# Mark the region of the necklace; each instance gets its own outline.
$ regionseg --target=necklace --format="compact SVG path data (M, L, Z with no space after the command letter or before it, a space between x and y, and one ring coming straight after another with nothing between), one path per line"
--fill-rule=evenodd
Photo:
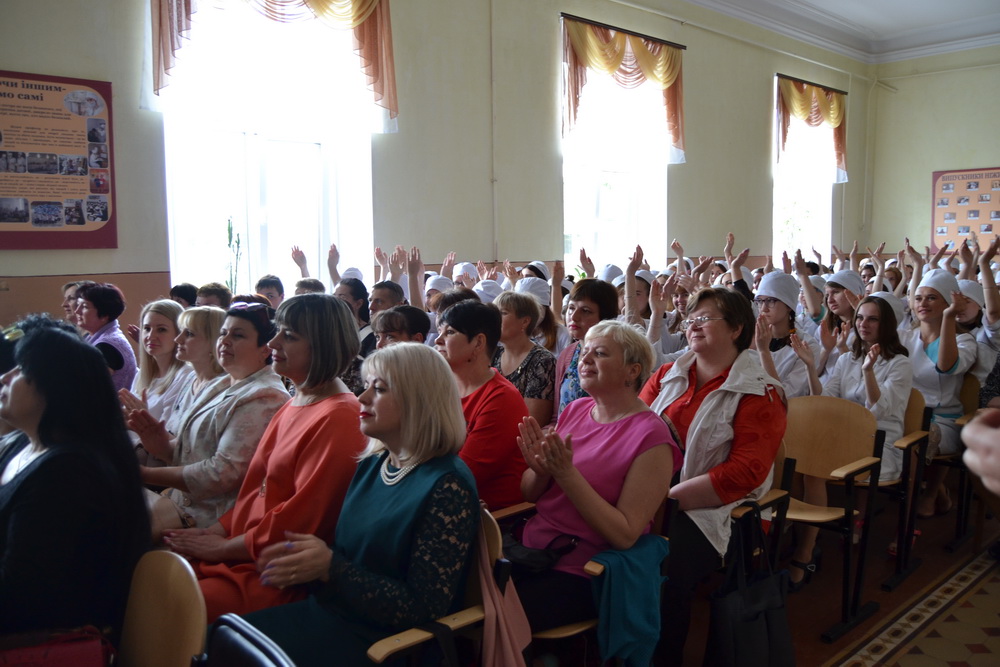
M386 485L391 486L397 484L416 467L416 464L408 464L403 466L394 472L389 472L389 458L387 455L380 469L380 476L382 480Z

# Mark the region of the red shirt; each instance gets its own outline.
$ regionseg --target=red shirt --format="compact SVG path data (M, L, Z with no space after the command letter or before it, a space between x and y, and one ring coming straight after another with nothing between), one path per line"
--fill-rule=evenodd
M726 461L711 469L708 474L715 490L724 504L743 498L763 483L771 469L786 427L786 407L777 391L769 385L766 394L761 396L747 394L741 398L733 419L733 437L729 456ZM729 369L710 380L696 390L696 362L689 370L688 386L685 392L667 408L664 414L676 427L681 438L680 449L685 450L689 429L706 396L721 387L728 377ZM673 365L665 364L653 375L642 389L639 397L650 406L660 392L662 379Z
M522 396L514 386L498 372L494 371L494 377L468 396L462 399L463 412L467 425L467 438L458 456L468 465L475 478L480 499L485 502L490 510L496 510L524 501L520 489L521 476L527 467L516 441L519 434L518 425L529 413Z

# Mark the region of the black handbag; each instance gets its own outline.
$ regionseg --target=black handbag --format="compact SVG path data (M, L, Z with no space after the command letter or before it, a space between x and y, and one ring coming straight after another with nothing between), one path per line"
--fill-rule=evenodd
M725 584L712 595L708 643L703 664L712 666L769 667L782 667L795 665L794 651L786 607L788 580L787 570L773 571L768 558L759 509L746 515L735 527L733 558L727 569ZM766 566L748 576L745 544L752 541L756 536L762 558Z
M545 548L533 548L525 546L520 540L520 534L527 519L518 522L512 529L503 531L503 555L511 562L512 575L535 574L552 568L562 556L574 550L580 541L579 537L573 535L563 534L554 537Z

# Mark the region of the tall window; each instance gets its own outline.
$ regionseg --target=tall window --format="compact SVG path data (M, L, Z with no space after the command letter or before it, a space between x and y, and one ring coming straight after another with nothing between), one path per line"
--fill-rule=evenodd
M579 249L584 247L597 264L614 263L624 268L637 243L642 245L651 267L664 268L668 244L667 207L667 162L664 158L671 144L663 117L662 91L648 83L633 89L621 88L608 74L594 73L588 80L581 95L577 124L563 142L565 263L568 268L579 264Z
M664 267L667 254L667 164L684 162L681 59L682 47L564 14L563 18L564 40L564 253L567 267L577 266L580 248L585 248L598 265L609 263L623 265L633 253L636 242L642 245L652 267Z
M808 256L813 246L825 256L831 245L833 183L847 182L846 161L846 93L778 75L775 80L776 118L776 147L773 186L773 226L772 253L779 256L782 251L800 249Z
M288 292L300 273L289 257L291 245L299 245L306 254L311 276L326 279L326 249L335 242L342 251L341 266L371 266L372 228L370 133L379 118L352 49L352 32L334 30L319 22L278 23L262 17L242 3L228 3L226 10L203 4L192 20L191 41L180 51L170 84L163 92L172 280L199 283L228 280L231 268L237 268L235 290L250 291L259 275L273 272L284 280ZM228 220L241 243L239 265L228 245Z

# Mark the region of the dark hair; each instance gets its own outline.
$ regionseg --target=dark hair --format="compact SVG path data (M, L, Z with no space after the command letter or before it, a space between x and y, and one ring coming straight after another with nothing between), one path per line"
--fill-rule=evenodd
M377 282L372 286L371 293L378 289L388 290L392 293L396 304L400 304L405 300L405 296L402 287L395 282L388 280Z
M16 366L15 353L19 336L23 336L38 328L47 328L58 329L79 338L79 330L75 326L64 320L53 319L47 315L31 314L10 327L8 335L0 334L0 374L5 374Z
M420 334L426 338L430 329L430 319L424 310L408 305L399 305L380 311L374 316L371 325L374 333L386 333L404 331L410 336Z
M533 274L540 279L544 280L548 280L542 273L539 268L531 264L527 264L522 268L529 271Z
M257 347L264 346L275 334L275 328L273 322L274 310L262 304L253 303L237 302L226 312L226 316L243 319L251 323L257 333ZM270 363L270 357L267 362Z
M590 278L586 278L575 283L570 293L569 300L574 301L585 299L591 301L597 305L600 319L616 319L619 315L617 290L612 284L601 280Z
M190 307L196 304L198 290L196 286L190 283L181 283L171 287L169 294L170 298L178 298L182 300Z
M430 298L429 303L431 310L438 313L442 313L450 307L463 301L470 300L481 302L480 298L473 290L463 287L456 287L437 293Z
M303 278L296 282L295 289L305 289L315 293L326 293L326 288L322 281L314 278Z
M495 351L500 338L501 324L501 317L499 309L492 304L486 304L477 300L465 300L451 306L439 316L439 325L446 325L464 335L470 340L480 334L485 335L487 359L491 359Z
M306 340L310 346L310 358L309 371L301 388L308 389L322 386L331 382L348 370L360 351L360 342L352 311L344 301L328 294L304 294L288 298L279 305L275 317L275 325L287 327Z
M805 263L809 270L812 275L819 275L821 272L820 266L816 262L810 261L805 262Z
M209 297L213 296L219 299L220 305L223 309L227 309L232 302L232 293L228 287L217 282L212 282L201 286L197 291L196 296L204 296Z
M77 297L93 303L99 317L106 317L110 320L115 320L125 311L126 305L124 295L118 287L109 283L95 283L78 288Z
M264 274L257 282L254 288L255 292L260 293L267 288L275 288L280 295L284 295L284 288L282 282L279 277L273 274Z
M868 296L863 299L855 310L855 316L852 326L856 335L852 346L852 355L854 359L860 359L867 351L857 332L857 315L861 306L867 303L876 304L879 313L878 344L881 349L882 357L888 360L898 355L909 356L908 350L899 339L897 329L898 324L892 307L886 300L879 297Z
M824 304L826 311L820 326L826 326L829 331L833 332L839 327L843 320L830 309L826 304L826 295L824 291ZM825 287L842 290L847 290L842 284L830 281L827 282ZM847 322L848 326L853 326L853 318L854 312L852 309L851 321Z
M363 301L357 313L358 319L367 323L370 321L370 313L368 301L369 294L363 282L355 278L346 278L341 280L339 284L348 287L350 291L352 299Z
M752 306L747 298L742 294L727 288L720 288L708 287L700 290L690 297L687 307L687 313L692 313L706 301L712 301L716 306L731 329L735 330L740 328L740 332L734 343L739 353L750 347L755 332L755 319Z

